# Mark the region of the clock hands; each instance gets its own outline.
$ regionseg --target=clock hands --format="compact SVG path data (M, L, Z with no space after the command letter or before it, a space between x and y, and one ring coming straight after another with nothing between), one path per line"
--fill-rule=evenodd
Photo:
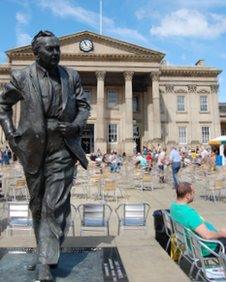
M80 49L85 52L88 52L92 50L93 48L92 40L91 42L89 39L85 39L81 41L80 44Z

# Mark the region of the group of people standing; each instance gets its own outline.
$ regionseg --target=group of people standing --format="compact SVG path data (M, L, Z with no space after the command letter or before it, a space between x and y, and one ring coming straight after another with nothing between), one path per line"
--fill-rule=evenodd
M165 165L167 165L171 164L172 170L173 181L174 187L172 187L176 189L179 183L178 181L177 174L179 172L181 165L181 157L176 147L172 147L170 153L169 157L166 156L166 153L167 149L165 148L162 149L158 156L157 163L159 171L159 180L161 183L165 183L164 170Z
M156 164L158 168L159 174L159 183L165 183L166 181L164 174L164 170L167 166L171 165L172 170L173 188L176 189L179 183L178 178L178 173L181 167L187 166L193 163L193 164L200 165L207 162L211 163L211 157L210 150L205 148L199 147L196 148L196 156L193 155L193 149L184 147L178 149L176 146L172 146L170 150L169 154L167 154L167 148L163 147L159 144L150 149L144 146L142 153L137 153L135 157L135 165L139 164L140 168L146 168L146 170L151 170L154 165Z
M168 157L166 153L167 151L167 147L161 148L159 145L158 149L152 150L144 150L147 148L145 147L142 153L137 153L134 159L135 165L135 166L139 166L142 170L143 169L150 171L156 162L159 172L159 182L161 183L165 183L164 168L169 165L171 164L172 168L173 180L173 184L174 182L173 188L176 188L178 184L177 174L180 169L181 165L181 157L179 152L176 147L172 147L169 155Z
M10 163L11 158L12 160L12 153L8 146L7 145L4 149L0 149L0 161L1 165L9 165Z

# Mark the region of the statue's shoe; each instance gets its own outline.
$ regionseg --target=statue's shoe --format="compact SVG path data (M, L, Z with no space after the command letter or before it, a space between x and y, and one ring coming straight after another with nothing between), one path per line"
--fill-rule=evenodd
M31 263L26 266L27 271L34 271L36 268L36 263Z
M27 271L35 271L37 264L37 262L35 261L33 262L32 262L26 266ZM56 269L58 266L58 262L57 264L53 264L49 265L50 269Z
M38 267L39 267L38 272L38 280L42 282L47 282L48 280L48 282L52 281L52 282L54 281L53 278L52 274L51 274L49 265L47 264L39 264Z
M26 267L27 271L34 271L36 268L36 266L38 262L37 255L35 255Z

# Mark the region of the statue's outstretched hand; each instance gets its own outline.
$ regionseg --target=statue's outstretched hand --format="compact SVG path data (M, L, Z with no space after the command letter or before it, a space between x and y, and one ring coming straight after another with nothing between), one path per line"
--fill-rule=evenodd
M58 125L58 129L61 133L62 135L66 137L67 136L73 136L73 135L75 136L79 134L79 125L75 123L63 122L59 122Z

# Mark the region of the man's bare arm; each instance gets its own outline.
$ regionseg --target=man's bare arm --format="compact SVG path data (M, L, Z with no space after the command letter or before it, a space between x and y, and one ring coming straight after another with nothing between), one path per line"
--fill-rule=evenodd
M195 230L195 231L198 235L204 239L208 239L206 240L212 239L216 239L224 237L226 237L226 229L222 229L219 231L212 231L208 230L206 226L204 225L206 224L202 224L198 226Z

